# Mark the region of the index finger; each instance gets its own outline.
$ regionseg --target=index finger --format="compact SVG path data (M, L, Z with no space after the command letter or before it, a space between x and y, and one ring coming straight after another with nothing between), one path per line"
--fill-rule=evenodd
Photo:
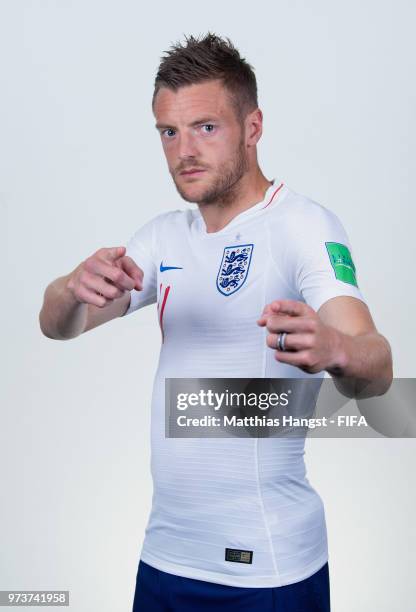
M266 324L267 318L268 315L272 314L273 310L272 312L271 305L269 304L267 304L263 309L262 313L257 321L257 324L261 326L263 326Z
M299 303L294 300L274 300L265 306L261 315L257 322L258 325L262 326L266 325L267 319L268 316L274 314L281 314L289 316L293 313L289 312L291 313L285 311L283 304L290 302L295 304Z
M101 255L103 259L110 262L114 262L125 254L126 249L127 248L123 246L119 246L117 247L103 248L99 250L99 254Z
M280 314L287 314L293 316L301 316L306 314L311 309L306 303L295 300L285 299L283 300L277 300L271 303L272 309Z

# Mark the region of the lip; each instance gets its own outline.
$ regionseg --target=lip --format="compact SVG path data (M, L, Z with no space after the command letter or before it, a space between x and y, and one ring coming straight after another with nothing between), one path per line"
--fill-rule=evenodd
M182 175L192 175L199 174L205 171L204 169L189 169L191 170L187 170L180 173Z

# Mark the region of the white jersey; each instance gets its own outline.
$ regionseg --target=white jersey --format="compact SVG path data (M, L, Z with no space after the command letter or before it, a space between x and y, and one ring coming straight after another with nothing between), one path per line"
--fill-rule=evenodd
M349 240L343 227L335 214L316 202L291 190L284 183L274 181L262 201L237 215L220 231L208 233L199 208L161 213L138 230L129 241L126 252L144 271L143 291L132 290L128 314L148 304L157 303L157 316L161 331L161 350L153 388L151 423L151 470L154 487L152 505L141 553L142 560L160 570L181 576L239 587L276 587L304 580L321 568L329 558L323 501L307 479L304 461L304 437L240 438L165 438L165 378L293 378L324 377L324 371L311 376L298 368L277 361L266 343L267 329L256 324L265 305L276 299L293 299L305 302L317 311L324 302L335 296L352 296L365 301L357 285ZM226 560L225 548L251 551L251 561L247 563ZM232 263L238 253L246 255L244 266L225 264L225 254Z

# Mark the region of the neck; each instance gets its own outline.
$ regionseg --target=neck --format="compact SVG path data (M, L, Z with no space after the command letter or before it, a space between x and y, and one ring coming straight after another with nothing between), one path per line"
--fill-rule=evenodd
M258 165L255 171L247 173L234 185L230 200L227 198L226 204L223 200L215 203L206 204L200 203L198 206L206 225L207 233L217 232L222 229L236 216L264 199L266 191L273 183L266 179Z

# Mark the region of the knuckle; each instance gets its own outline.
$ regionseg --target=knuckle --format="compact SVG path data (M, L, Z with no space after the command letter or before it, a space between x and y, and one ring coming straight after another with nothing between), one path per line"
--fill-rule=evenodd
M90 274L86 268L82 269L81 268L78 279L79 285L85 285L90 277Z
M302 357L302 366L309 368L312 364L312 360L310 355L308 354L304 354Z
M316 319L314 318L310 318L308 322L308 326L311 332L315 333L317 331L318 323Z
M110 294L112 299L119 297L120 292L116 287L112 286L110 288Z
M83 303L88 303L88 297L87 293L82 286L79 286L75 292L75 295L78 300L79 301Z
M119 269L121 268L116 268L113 274L113 282L119 283L121 282L123 278L123 274L122 270Z
M83 262L83 265L81 269L81 275L85 270L88 271L93 271L94 263L94 255L93 255L89 257Z
M310 335L306 335L304 341L304 346L309 349L313 348L314 344L314 340L313 339Z
M101 293L99 293L95 295L95 297L98 301L98 302L97 306L101 308L107 305L108 301L109 301L106 297L106 296Z
M75 278L75 280L78 284L83 281L83 280L85 277L90 275L90 273L86 265L83 265L83 266L79 268L74 278Z
M266 328L271 332L273 332L276 327L277 323L277 322L276 318L272 315L273 316L269 316L266 323Z
M316 367L316 361L314 357L312 356L308 356L306 359L306 364L308 368L313 369Z

